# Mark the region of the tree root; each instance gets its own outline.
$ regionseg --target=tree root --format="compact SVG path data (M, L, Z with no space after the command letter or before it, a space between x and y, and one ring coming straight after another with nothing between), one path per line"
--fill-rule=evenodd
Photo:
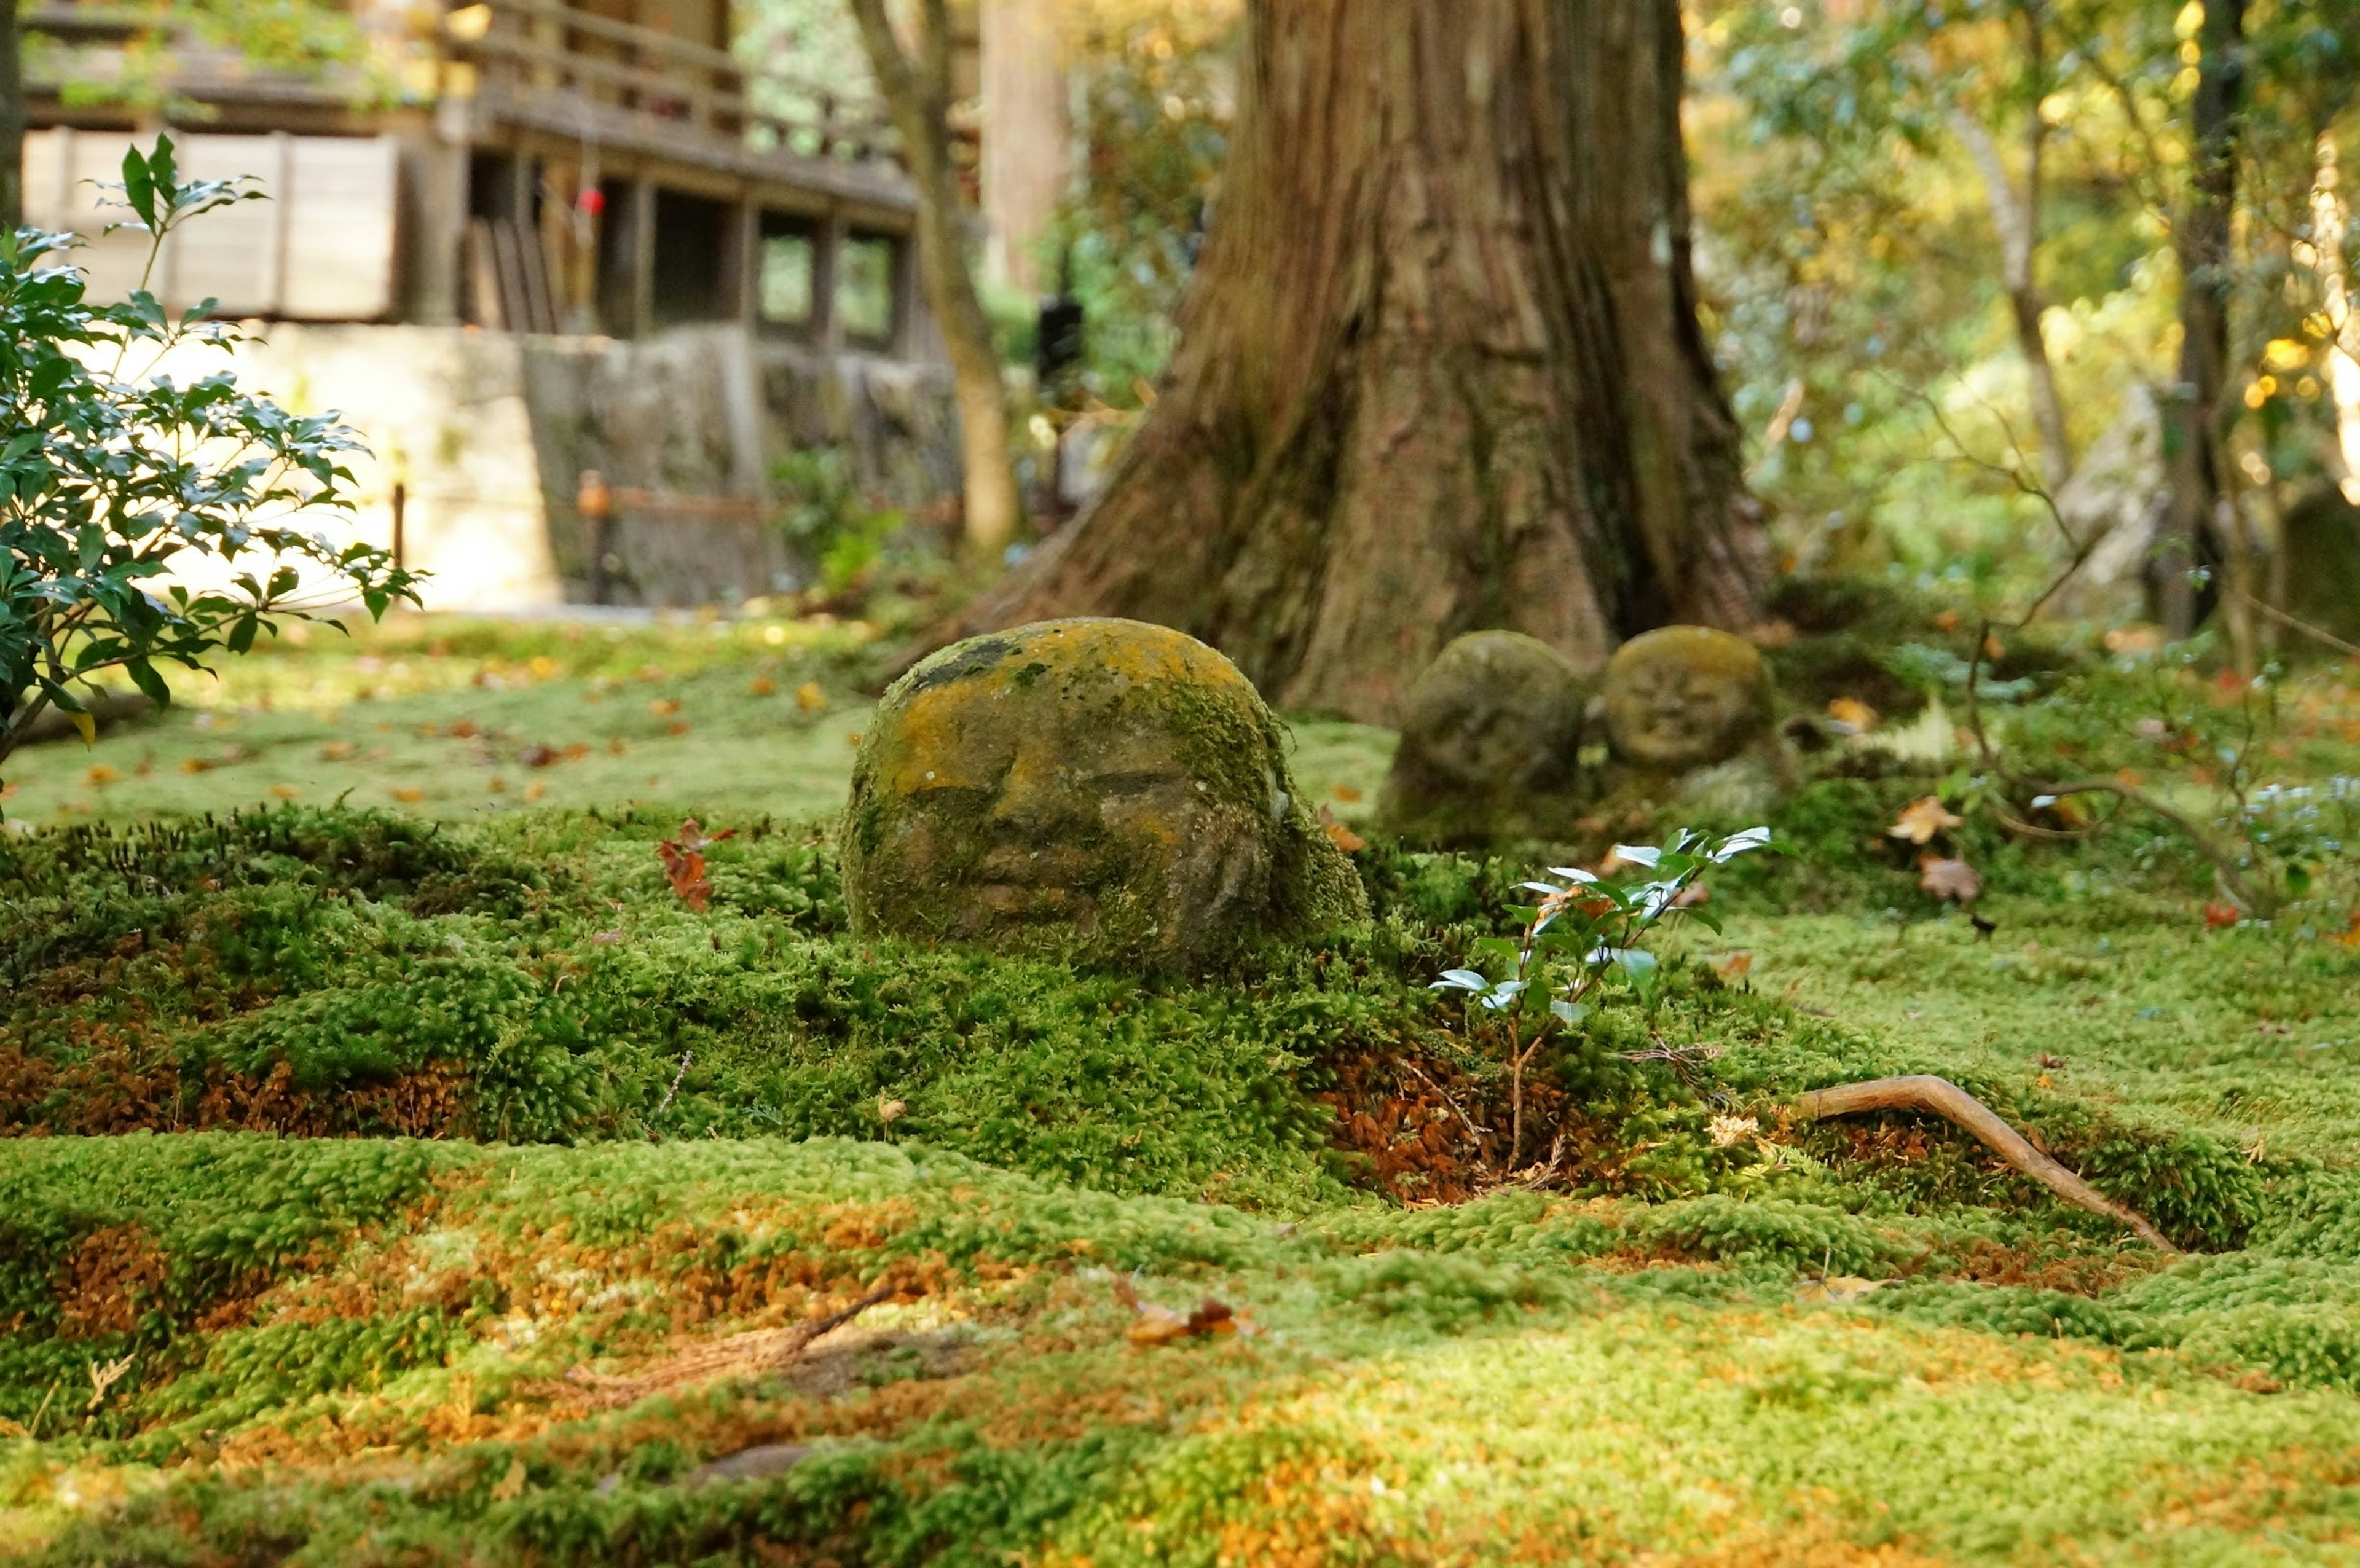
M2122 1224L2161 1252L2180 1252L2147 1219L2103 1195L2071 1171L2041 1151L1979 1100L1946 1078L1920 1074L1841 1084L1803 1094L1795 1105L1800 1118L1809 1120L1874 1111L1907 1110L1940 1116L1972 1135L2011 1167L2044 1185L2064 1201Z

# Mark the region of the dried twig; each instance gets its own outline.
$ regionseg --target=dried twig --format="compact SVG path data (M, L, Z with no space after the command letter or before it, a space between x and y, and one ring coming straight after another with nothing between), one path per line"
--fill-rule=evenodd
M2042 1183L2064 1201L2121 1223L2161 1252L2176 1253L2180 1250L2143 1216L2103 1195L2068 1168L2038 1149L1978 1099L1946 1079L1931 1075L1912 1075L1841 1084L1804 1094L1796 1104L1797 1117L1808 1120L1874 1111L1906 1110L1939 1116L1972 1135L2015 1170Z
M2360 659L2360 648L2281 609L2243 589L2233 586L2232 591L2267 617L2352 658Z
M2114 779L2092 779L2060 784L2032 783L2035 793L2060 798L2077 794L2109 793L2175 824L2212 866L2223 893L2247 913L2267 914L2277 901L2257 892L2245 878L2234 857L2191 818L2144 791Z
M880 1284L845 1308L791 1327L740 1334L683 1352L639 1373L625 1376L600 1373L580 1365L567 1372L566 1382L583 1389L594 1408L617 1409L673 1388L719 1377L748 1376L775 1369L794 1359L813 1342L894 1295L897 1288L890 1283Z
M86 1406L86 1412L93 1415L99 1410L111 1388L127 1373L134 1359L133 1356L126 1355L118 1360L104 1364L94 1360L89 1362L89 1374L93 1388L93 1393Z

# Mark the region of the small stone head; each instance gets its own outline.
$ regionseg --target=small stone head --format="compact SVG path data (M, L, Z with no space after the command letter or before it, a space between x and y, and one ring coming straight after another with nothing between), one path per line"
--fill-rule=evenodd
M1214 649L1170 629L1129 621L1087 619L1043 623L970 639L927 659L888 691L861 744L843 833L844 877L855 932L970 941L1012 952L1062 952L1156 968L1194 969L1258 933L1295 934L1365 915L1357 876L1295 799L1275 722L1246 679Z
M1533 637L1503 629L1466 634L1449 643L1411 686L1398 746L1380 800L1379 818L1385 826L1414 841L1454 846L1559 834L1570 829L1590 689L1564 654Z
M1659 628L1629 640L1612 657L1603 674L1602 691L1609 744L1617 761L1657 772L1683 772L1728 761L1746 749L1769 730L1772 716L1769 676L1759 652L1744 640L1722 631L1686 626Z

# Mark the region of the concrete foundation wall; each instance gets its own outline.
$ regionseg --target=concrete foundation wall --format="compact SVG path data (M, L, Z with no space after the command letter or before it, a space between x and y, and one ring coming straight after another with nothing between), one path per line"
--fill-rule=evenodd
M306 414L336 410L367 440L374 455L355 464L363 535L390 544L392 486L406 486L406 562L434 576L426 590L430 608L505 610L585 602L591 574L586 533L574 503L583 470L596 469L625 497L608 534L608 602L660 606L721 602L792 588L802 569L769 524L775 462L794 451L830 446L847 452L855 483L887 505L923 508L956 490L956 431L946 371L851 354L831 357L759 340L737 326L683 328L640 341L513 335L460 327L263 325L237 356L239 380Z

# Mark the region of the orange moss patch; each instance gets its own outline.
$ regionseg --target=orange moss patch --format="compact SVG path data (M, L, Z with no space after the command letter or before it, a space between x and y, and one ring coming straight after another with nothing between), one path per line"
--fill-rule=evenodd
M136 1223L99 1228L84 1236L64 1265L57 1288L63 1337L80 1339L132 1332L147 1310L160 1303L168 1271L168 1260L146 1226Z

